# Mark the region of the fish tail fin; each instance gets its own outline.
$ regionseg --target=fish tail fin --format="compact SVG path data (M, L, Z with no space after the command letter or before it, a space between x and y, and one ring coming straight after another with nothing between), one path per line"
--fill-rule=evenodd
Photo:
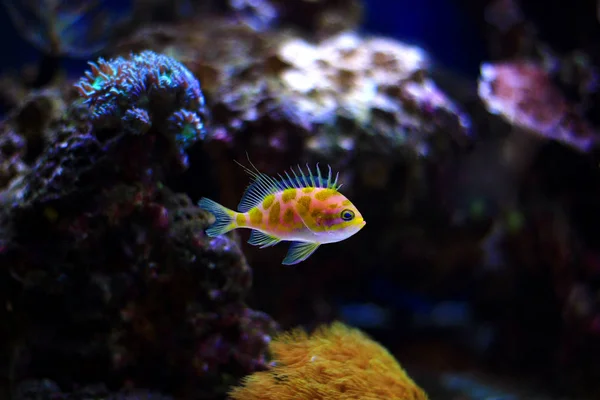
M206 230L206 234L211 237L213 237L224 234L238 227L235 218L237 213L234 211L229 209L214 201L207 198L201 198L197 205L204 210L209 212L215 216L215 222Z

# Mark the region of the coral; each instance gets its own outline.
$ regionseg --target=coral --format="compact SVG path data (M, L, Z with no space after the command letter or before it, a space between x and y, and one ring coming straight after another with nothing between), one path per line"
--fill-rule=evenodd
M175 139L185 149L195 142L198 135L204 133L204 126L202 120L198 117L197 113L183 109L175 112L169 119L169 125L168 130L172 132L177 132Z
M582 152L588 152L597 144L598 134L576 111L567 101L558 89L552 82L549 75L541 66L527 62L506 62L494 64L488 63L482 65L479 83L479 96L491 113L499 114L513 125L526 131L522 134L537 136L541 138L558 141Z
M58 140L43 153L33 166L29 174L25 177L26 187L22 195L23 205L41 203L61 198L75 191L84 189L79 186L91 183L85 179L87 173L97 166L98 161L103 157L102 145L92 134L86 134L68 136L62 140ZM100 170L96 169L96 173L100 174ZM108 173L108 170L102 171Z
M201 19L202 20L182 21L177 24L143 27L115 44L111 50L111 54L127 55L131 52L140 52L146 49L151 49L174 58L182 63L202 82L204 92L208 99L213 95L215 90L224 84L232 75L236 75L251 64L256 57L262 57L271 45L271 39L275 44L281 36L274 32L257 32L245 25L219 18Z
M343 33L314 44L297 35L282 31L255 32L248 28L219 19L189 22L178 25L142 30L117 46L116 51L121 54L145 48L154 48L179 60L206 83L204 89L209 100L212 118L211 139L243 147L242 153L269 153L283 159L289 157L331 162L337 166L352 156L358 143L374 152L406 150L425 157L442 157L449 147L469 142L469 118L429 79L427 58L422 50L390 39L362 37L352 32ZM274 159L273 168L287 168L288 164L278 166Z
M357 329L350 328L340 323L334 323L330 326L322 326L309 336L303 330L295 330L276 337L269 346L274 356L274 366L268 371L256 373L246 378L243 386L233 389L230 393L230 397L235 400L259 400L292 398L297 400L318 398L324 400L361 398L366 399L398 399L404 400L427 399L426 395L408 376L393 357L382 347Z
M422 51L391 40L379 39L364 39L354 34L343 34L324 41L317 46L298 38L283 38L275 53L262 64L249 65L244 74L232 77L214 94L215 121L214 138L237 143L259 126L268 128L260 130L263 138L256 138L249 145L263 144L280 152L290 152L300 141L305 158L320 160L339 160L352 154L360 139L365 150L388 151L407 149L424 156L430 156L430 140L443 125L458 141L466 139L469 122L437 88L431 80L420 78L425 73L426 59ZM343 132L338 132L338 126L343 126Z
M125 168L130 176L139 179L150 170L156 172L163 167L170 168L173 154L179 165L185 167L187 163L186 149L202 138L204 133L203 97L198 82L185 68L166 57L149 52L133 57L134 61L119 59L112 64L102 60L101 64L108 75L99 75L95 85L88 83L92 76L90 72L75 86L62 84L55 87L32 92L2 123L1 130L21 136L26 144L20 156L25 167L18 170L32 170L24 183L13 172L15 168L7 165L7 176L15 181L3 198L23 201L22 205L47 202L73 193L84 194L86 184L93 191L96 184L85 177L95 176L100 180ZM137 97L125 92L131 88L128 84L145 89ZM156 65L154 72L148 70L150 61L163 62ZM79 100L83 86L88 90L84 101ZM120 64L121 76L115 75ZM93 70L100 74L105 74L98 69Z
M19 186L23 178L33 166L45 147L51 144L56 138L58 126L64 122L63 118L66 112L66 101L69 95L60 88L49 88L30 92L7 115L0 123L0 162L1 166L0 191L3 201L18 195L14 192L20 192Z
M0 135L0 188L4 188L10 184L10 182L20 176L23 176L28 170L28 166L24 163L23 158L25 151L25 140L20 136L9 130Z
M136 134L143 134L152 128L172 142L180 152L181 162L185 165L187 161L183 152L188 147L205 136L204 121L206 117L204 98L198 82L189 70L175 60L167 56L149 51L144 51L138 54L131 54L128 59L120 57L107 61L101 58L95 63L90 63L91 69L75 86L85 101L92 109L92 118L97 128L108 126L115 127L121 126L124 130Z
M107 149L102 147L103 143L91 133L91 126L87 106L64 104L69 95L61 93L52 93L50 97L34 96L12 112L7 119L0 124L0 128L5 132L2 137L13 136L22 143L19 159L23 166L22 173L13 176L11 181L6 183L6 190L2 195L5 201L13 202L21 206L39 201L43 202L63 195L74 190L76 186L71 186L80 176L84 176L87 171ZM53 109L60 110L55 113L48 113Z
M0 352L11 354L11 377L17 384L26 378L54 380L67 389L89 382L111 383L116 388L133 387L197 398L220 398L235 379L266 367L266 349L271 336L279 328L268 315L250 309L244 302L252 281L251 270L233 237L208 238L204 233L211 217L195 206L186 194L176 194L166 187L167 172L174 176L180 169L170 169L174 149L180 155L204 135L203 97L197 80L182 65L164 56L148 52L100 63L81 81L76 88L39 93L11 112L2 127L7 161L25 159L28 170L13 180L2 196L3 205L0 228L0 280L3 289L1 299L12 306L0 313L1 325L12 328L0 330ZM201 175L194 180L201 188L208 181ZM42 148L30 149L30 143L42 142ZM128 398L129 394L117 393L114 398ZM140 91L125 93L135 86Z
M447 126L460 136L468 133L470 121L438 88L433 81L425 76L428 65L427 57L421 49L383 38L363 38L353 33L344 33L321 42L316 46L300 39L291 39L282 43L278 50L278 56L285 65L280 74L282 85L297 110L304 115L309 115L316 125L321 122L333 125L332 118L353 120L362 130L379 137L384 148L393 149L406 146L425 157L431 152L427 137L442 126ZM330 129L327 133L311 139L307 145L324 152L330 146L353 148L357 138L345 137Z
M154 390L173 390L192 396L216 396L225 389L231 380L266 367L266 351L270 336L278 327L267 315L248 309L243 300L251 284L251 272L236 243L227 237L207 238L202 231L208 226L208 216L192 204L185 195L176 195L153 186L112 184L106 178L99 183L105 187L98 195L77 197L79 204L68 203L70 197L59 197L50 205L11 213L12 236L0 261L4 265L12 265L9 276L1 276L8 289L5 300L12 304L11 317L20 322L11 324L11 343L18 341L22 351L15 353L14 364L20 366L17 380L22 375L44 377L62 382L105 381L108 372L112 381L124 386L126 382ZM54 368L53 361L57 358L64 360L61 369Z

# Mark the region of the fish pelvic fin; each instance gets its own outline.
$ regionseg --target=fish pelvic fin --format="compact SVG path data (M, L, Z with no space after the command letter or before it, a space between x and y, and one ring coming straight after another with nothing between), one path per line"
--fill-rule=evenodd
M215 216L216 221L206 230L206 234L211 237L222 235L238 227L235 218L237 213L234 211L229 209L214 201L207 198L201 198L197 205L204 210L209 212Z
M310 242L302 242L296 241L291 244L287 254L282 263L284 265L294 265L301 262L305 260L313 254L317 249L320 245L320 243Z

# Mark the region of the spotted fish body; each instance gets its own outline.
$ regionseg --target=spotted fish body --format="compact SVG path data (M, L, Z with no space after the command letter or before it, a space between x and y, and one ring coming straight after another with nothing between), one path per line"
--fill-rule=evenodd
M238 228L253 229L248 243L262 248L272 246L282 241L291 241L292 245L283 261L283 265L293 265L305 260L322 244L338 242L346 239L362 229L366 223L358 210L338 189L342 186L337 184L337 177L332 181L331 167L326 179L322 177L317 165L316 177L307 165L307 176L298 166L298 174L292 169L292 176L286 171L286 178L275 179L259 172L243 167L254 179L244 194L236 212L206 198L200 199L199 206L215 215L216 221L207 231L208 236L216 236Z
M346 239L345 231L339 229L338 224L348 224L339 217L338 209L344 206L351 206L351 202L338 192L332 189L322 188L305 188L301 189L291 188L267 196L260 204L254 207L246 213L237 213L236 218L237 227L245 227L257 230L275 236L281 240L292 241L312 241L316 239L321 243L332 243Z

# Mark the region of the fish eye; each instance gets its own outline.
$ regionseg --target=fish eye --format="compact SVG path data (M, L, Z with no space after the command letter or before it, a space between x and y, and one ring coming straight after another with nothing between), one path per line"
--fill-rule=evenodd
M352 210L346 209L341 212L341 217L344 221L348 221L352 220L355 216L355 214Z

